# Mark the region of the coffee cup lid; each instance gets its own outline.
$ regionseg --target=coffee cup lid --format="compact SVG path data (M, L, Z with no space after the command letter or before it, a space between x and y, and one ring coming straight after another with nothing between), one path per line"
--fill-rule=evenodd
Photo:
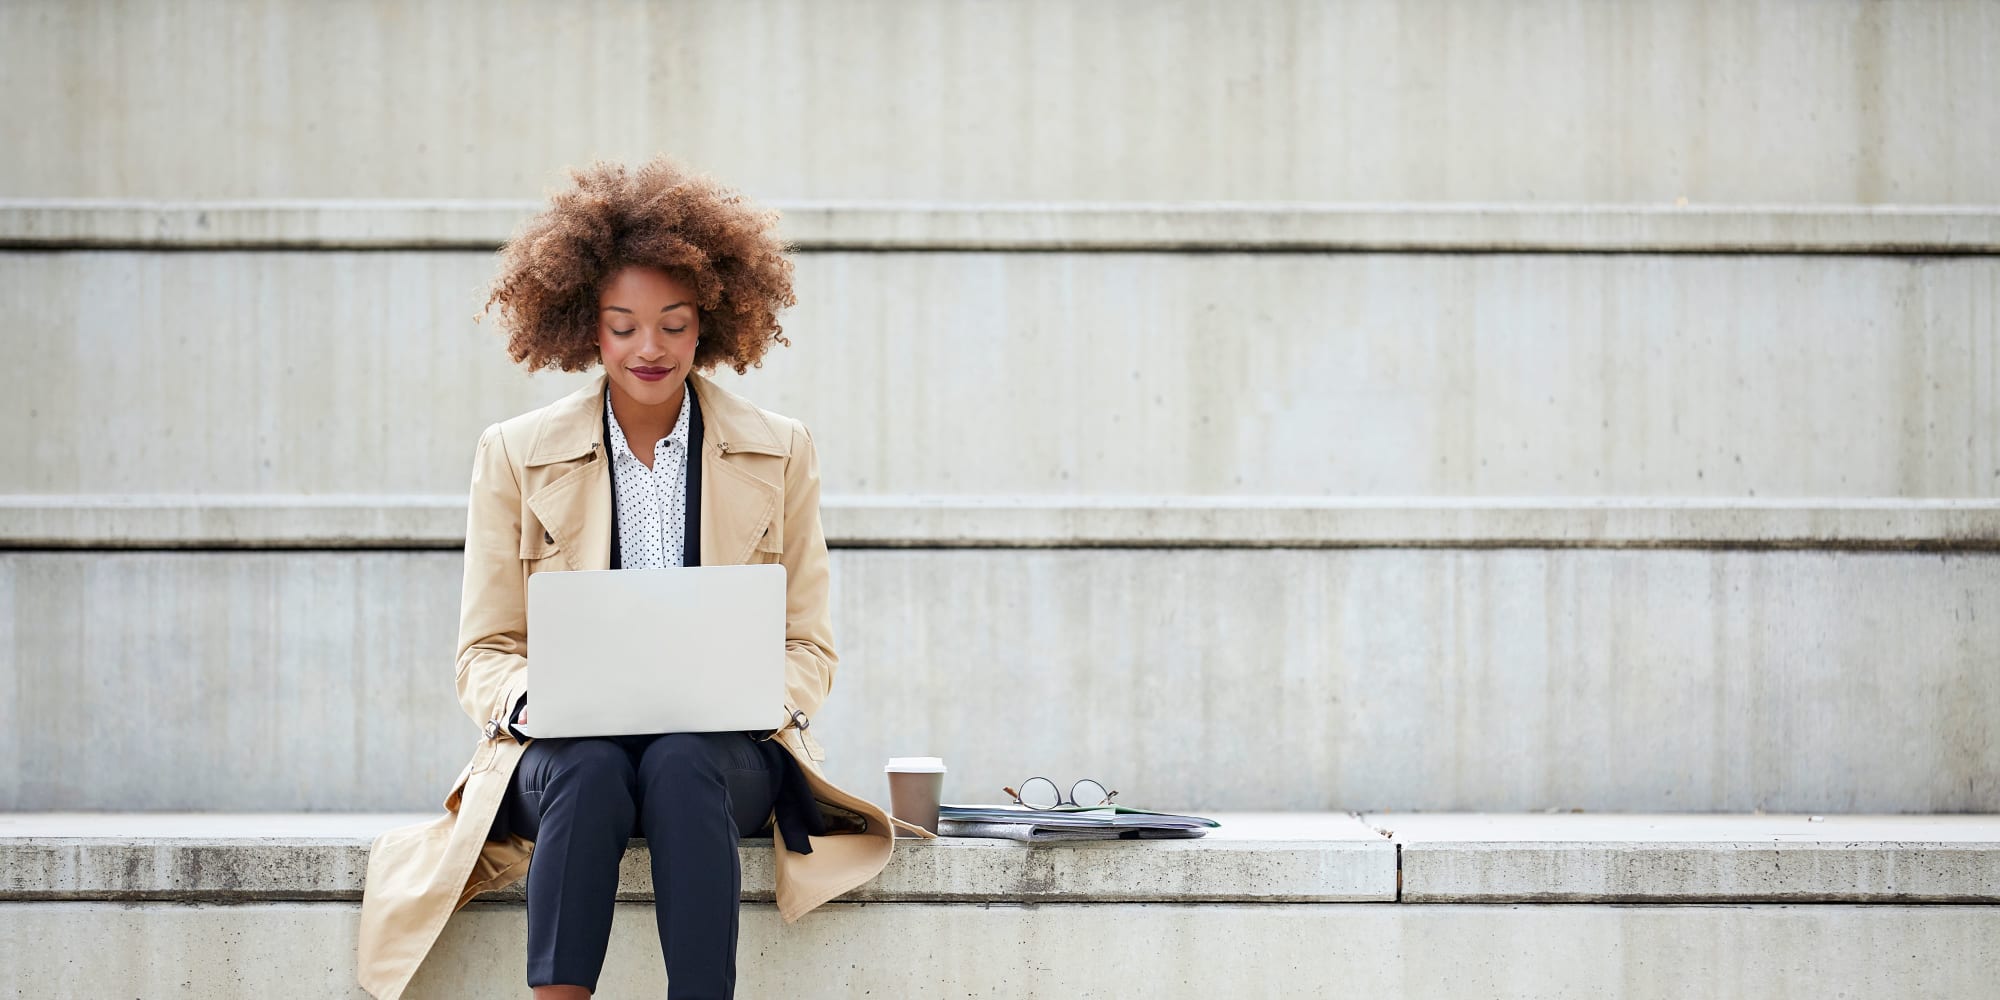
M913 756L911 757L891 757L884 769L885 772L916 773L944 773L947 769L941 757L929 756Z

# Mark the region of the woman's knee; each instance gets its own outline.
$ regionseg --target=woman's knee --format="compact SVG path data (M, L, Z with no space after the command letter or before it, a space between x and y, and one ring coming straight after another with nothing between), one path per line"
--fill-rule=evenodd
M649 786L663 781L671 782L708 776L720 776L725 766L726 749L717 738L731 734L713 733L672 733L658 736L649 743L641 756L639 778L642 784Z
M605 800L630 803L635 774L631 759L623 747L609 739L577 739L551 748L543 793L545 798L562 791L568 791L593 802Z

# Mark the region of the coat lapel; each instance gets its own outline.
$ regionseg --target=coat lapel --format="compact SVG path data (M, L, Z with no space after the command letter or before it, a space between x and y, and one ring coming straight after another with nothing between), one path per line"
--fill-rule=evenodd
M570 570L601 570L609 568L611 531L611 492L608 451L601 435L606 377L601 374L588 385L554 403L524 461L525 488L530 489L525 502L563 555Z
M700 483L700 564L731 565L747 563L778 517L782 492L783 460L790 450L758 408L699 374L690 374L704 421ZM608 447L603 438L605 376L602 372L586 386L554 403L524 461L526 503L573 571L609 569L613 531Z
M786 442L779 439L761 410L702 376L690 374L703 409L705 427L702 453L701 560L703 565L744 565L775 520L782 495L783 460L789 450Z

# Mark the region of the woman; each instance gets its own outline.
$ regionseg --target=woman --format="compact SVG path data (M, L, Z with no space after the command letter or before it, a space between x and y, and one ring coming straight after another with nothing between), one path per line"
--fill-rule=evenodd
M399 997L452 912L477 895L528 877L528 983L541 1000L590 996L605 954L620 856L630 836L645 836L652 855L656 916L672 997L728 997L733 990L740 876L736 838L770 828L775 846L778 908L786 923L878 874L892 851L894 826L928 837L824 779L812 718L827 695L835 667L828 620L828 558L820 526L815 445L802 423L757 408L698 374L722 363L743 373L784 337L775 314L793 303L790 262L769 214L664 157L633 171L604 163L573 173L574 183L507 243L488 306L499 305L511 356L531 370L605 368L589 385L550 405L486 428L478 443L470 494L456 681L462 706L482 730L478 748L446 798L444 817L382 834L371 851L360 933L359 982L377 998ZM787 568L786 695L769 731L536 740L519 733L532 711L526 683L526 578L542 571L774 562Z

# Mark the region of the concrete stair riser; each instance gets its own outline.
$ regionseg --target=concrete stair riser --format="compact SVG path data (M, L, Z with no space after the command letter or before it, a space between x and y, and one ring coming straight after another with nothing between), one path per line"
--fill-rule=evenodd
M2000 258L1605 255L826 253L801 258L802 303L785 324L797 344L733 385L814 428L829 495L946 494L2000 497ZM0 295L27 379L0 403L0 422L25 430L0 445L0 493L463 493L478 430L578 385L580 376L529 378L510 369L495 330L472 323L491 256L470 252L18 253L0 256Z
M1032 774L1101 777L1132 801L1223 808L1947 811L2000 809L1999 676L1988 667L2000 654L2000 556L1986 554L1569 550L1056 550L841 550L834 553L836 639L844 662L819 723L830 744L829 774L863 792L882 788L881 761L892 754L941 753L950 761L949 797L977 802ZM0 556L7 658L0 665L0 747L15 762L0 800L15 809L420 809L433 805L478 738L454 701L449 678L461 559L454 552L13 553Z
M627 0L579 11L536 4L441 3L414 14L389 1L134 9L104 1L0 10L0 64L29 99L0 107L0 190L15 194L168 197L534 197L567 162L677 151L756 195L835 198L1505 200L2000 202L2000 69L2000 13L1978 0L1918 4L1796 1L1474 5L1386 0L1332 6L1301 0L1232 8L1194 0L1138 7L1046 1L1015 4L817 4L802 0L729 7L663 7ZM268 52L337 50L341 58L271 64Z
M1719 906L1284 904L1050 904L1015 906L918 903L832 904L787 928L767 905L745 906L738 950L738 992L747 995L867 996L960 997L965 995L1127 997L1137 985L1150 995L1320 997L1339 992L1418 998L1586 996L1636 1000L1687 996L1692 984L1726 983L1729 993L1782 1000L1809 1000L1841 994L1916 1000L1986 1000L2000 971L2000 908L1988 906ZM79 902L0 904L0 991L25 995L184 997L362 997L352 980L358 903L289 903L234 906ZM410 990L413 997L523 994L525 911L519 904L475 903L455 916ZM665 985L650 904L619 904L600 993L606 996L663 996Z

